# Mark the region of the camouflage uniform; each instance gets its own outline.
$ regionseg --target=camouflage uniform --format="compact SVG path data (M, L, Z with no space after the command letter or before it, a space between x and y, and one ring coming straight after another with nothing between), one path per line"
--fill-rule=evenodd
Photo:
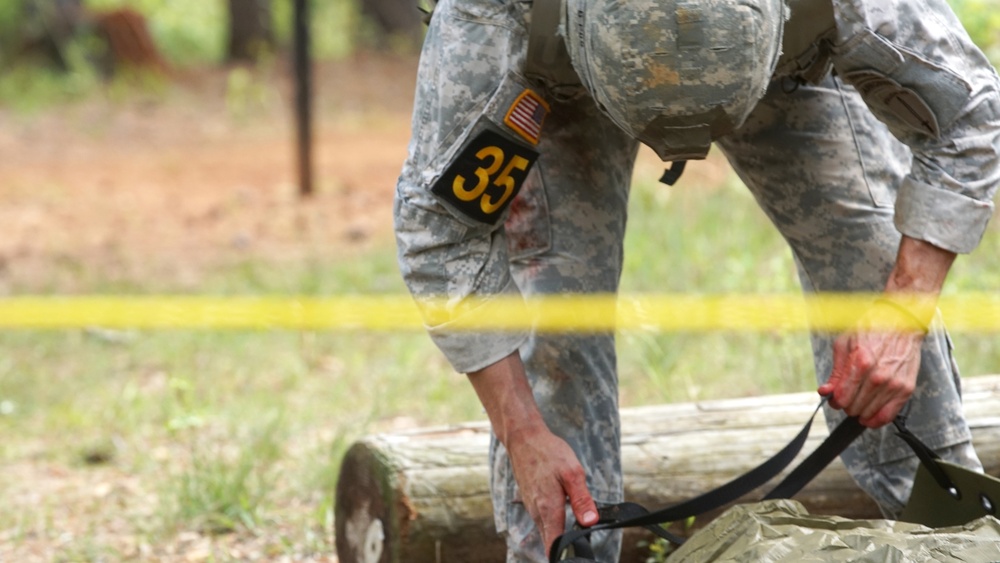
M716 142L791 247L805 291L881 291L894 262L901 232L956 252L970 252L977 244L993 211L991 202L1000 172L998 164L1000 102L997 76L943 1L835 0L837 25L805 67L797 63L780 67L763 98L740 128ZM627 198L638 142L609 119L582 87L535 88L522 76L531 3L513 0L443 0L433 15L420 63L410 149L396 190L395 217L401 270L414 296L444 296L456 303L469 296L616 292L621 272ZM428 320L430 335L458 372L476 371L519 349L537 401L551 430L571 444L587 471L589 489L599 504L623 501L614 334L535 334L530 331L490 333L449 332L448 325ZM939 321L924 341L918 385L910 403L909 426L946 459L980 468L960 406L959 379L950 341ZM433 190L486 130L538 152L509 211L500 208L494 216L471 216ZM898 512L907 498L916 461L902 442L886 430L866 432L842 457L858 482L890 516ZM490 458L496 527L508 540L508 561L544 561L544 548L519 495L504 448L494 440ZM511 110L520 108L526 88L543 99L544 132L537 136L510 120ZM831 371L833 334L814 334L815 369L821 382ZM595 537L600 561L617 561L620 534ZM833 62L838 78L822 71L813 83L796 84L787 75ZM842 412L827 412L829 424L837 424ZM908 114L898 104L924 103Z

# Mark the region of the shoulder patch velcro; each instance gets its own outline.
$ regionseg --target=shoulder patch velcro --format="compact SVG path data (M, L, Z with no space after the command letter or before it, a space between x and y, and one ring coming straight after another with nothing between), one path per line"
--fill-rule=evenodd
M507 112L504 119L505 124L533 145L538 145L544 120L549 110L548 104L537 94L526 88L516 99Z
M513 141L496 131L487 128L471 139L448 166L432 188L432 192L466 216L478 222L489 224L495 224L521 188L531 167L538 158L539 152Z

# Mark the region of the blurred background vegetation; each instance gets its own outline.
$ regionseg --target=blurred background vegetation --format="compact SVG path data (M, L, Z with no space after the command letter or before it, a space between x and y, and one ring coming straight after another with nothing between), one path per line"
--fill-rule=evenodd
M0 0L0 102L9 104L21 97L43 102L62 101L84 95L97 85L99 71L93 63L104 54L91 33L95 15L123 8L136 11L144 18L156 46L169 64L180 68L222 64L232 60L232 53L227 51L233 13L253 8L261 12L262 26L268 30L269 40L253 58L264 59L287 50L291 44L292 2L267 0L115 0ZM388 45L398 50L414 49L420 33L419 19L409 0L310 0L314 55L317 60L338 59L374 45ZM53 5L78 3L86 13L76 21L72 32L56 32L65 59L61 73L39 64L38 58L24 58L26 44L37 43L47 26L39 16ZM948 0L973 37L995 64L1000 58L1000 11L995 0Z
M0 0L0 105L29 109L79 99L104 86L112 74L115 54L108 40L109 16L123 11L137 15L158 56L173 69L190 69L240 62L267 64L290 51L292 43L293 1L257 0ZM312 57L318 61L340 59L360 50L372 48L404 53L417 51L423 29L416 1L402 0L309 0ZM244 46L233 46L234 34L255 33ZM140 67L150 67L150 59L139 59Z

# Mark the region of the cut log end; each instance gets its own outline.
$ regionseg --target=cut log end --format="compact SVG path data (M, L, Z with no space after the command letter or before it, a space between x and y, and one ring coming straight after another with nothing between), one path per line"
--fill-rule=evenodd
M394 484L395 476L391 474L385 458L362 441L350 448L342 462L335 499L335 539L338 556L342 562L375 563L387 563L394 560L385 548L399 544L399 538L395 537L403 527L395 520L403 507L392 504L402 498Z

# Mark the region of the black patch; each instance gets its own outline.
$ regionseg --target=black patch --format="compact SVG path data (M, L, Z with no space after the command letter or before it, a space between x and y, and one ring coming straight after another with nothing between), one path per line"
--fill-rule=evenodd
M432 192L464 215L478 222L489 224L496 224L519 191L539 153L531 148L516 142L493 130L487 128L473 138L459 153L432 187Z

